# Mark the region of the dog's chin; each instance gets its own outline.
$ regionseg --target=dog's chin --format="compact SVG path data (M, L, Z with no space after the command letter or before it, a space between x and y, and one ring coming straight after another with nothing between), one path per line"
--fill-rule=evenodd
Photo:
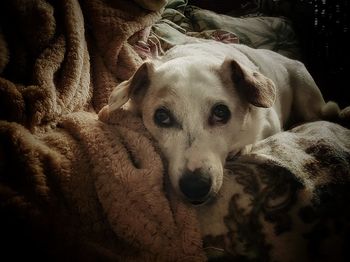
M206 203L210 201L210 198L206 198L208 199L200 200L187 200L188 202L194 206L197 206L206 205Z
M184 200L192 205L197 207L198 206L210 205L216 201L216 195L218 195L214 193L210 193L205 197L201 199L195 200L191 200L183 196Z

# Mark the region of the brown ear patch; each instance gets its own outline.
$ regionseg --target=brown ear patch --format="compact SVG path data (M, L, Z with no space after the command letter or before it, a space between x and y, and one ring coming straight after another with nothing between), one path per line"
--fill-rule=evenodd
M229 59L223 63L229 63L231 74L232 80L237 87L240 93L241 92L248 102L255 106L260 107L267 108L271 107L274 103L276 98L276 89L275 85L272 80L266 77L262 74L256 71L254 71L240 64L234 60Z
M154 65L150 62L144 62L139 68L132 77L129 89L129 97L135 100L140 100L145 94L150 84L150 80L149 77L150 73L154 72Z
M154 65L150 62L146 62L141 65L130 79L119 84L112 92L109 98L109 102L108 103L110 112L118 109L126 103L131 98L135 104L139 104L144 96L150 84L150 74L155 71Z

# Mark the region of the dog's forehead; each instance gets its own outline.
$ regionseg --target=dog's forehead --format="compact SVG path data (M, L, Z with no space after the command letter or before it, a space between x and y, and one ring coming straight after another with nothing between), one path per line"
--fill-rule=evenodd
M218 69L218 64L209 60L201 59L195 59L191 60L186 58L187 59L175 59L164 63L160 66L157 69L154 73L152 80L152 86L160 97L163 97L169 94L175 95L176 94L185 94L191 92L203 92L204 89L208 89L207 92L215 92L215 89L221 89L222 83Z
M172 113L176 115L181 119L197 117L202 118L207 116L208 111L212 108L214 104L223 103L229 105L235 106L235 100L232 89L226 85L222 78L221 73L219 70L221 64L220 60L214 62L210 59L176 59L176 61L172 60L164 63L157 67L151 76L150 86L143 103L145 112L146 110L151 116L157 108L162 107L168 108Z
M164 81L162 84L159 80L156 88L151 88L149 95L155 102L154 106L161 104L172 109L179 108L182 110L194 110L195 107L208 107L215 103L219 101L225 101L229 99L229 93L228 89L223 86L219 79L217 79L211 75L211 79L206 81L202 79L183 79L180 81L172 81L174 82Z

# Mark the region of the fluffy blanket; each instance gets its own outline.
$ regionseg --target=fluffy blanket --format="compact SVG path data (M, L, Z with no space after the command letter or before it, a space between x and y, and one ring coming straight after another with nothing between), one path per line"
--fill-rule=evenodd
M163 188L163 169L161 161L139 121L125 114L118 126L99 122L96 113L107 102L110 92L119 82L128 78L143 61L133 47L142 31L158 19L165 1L126 1L82 0L54 1L34 0L30 1L4 1L0 3L0 118L0 212L1 242L5 244L1 250L14 258L31 257L60 261L77 260L184 261L203 260L199 230L192 210L181 203L170 202Z
M107 1L103 0L81 1L74 0L62 1L54 1L34 0L32 1L11 1L1 2L0 7L1 26L0 31L0 117L5 120L18 122L33 130L47 127L55 123L62 115L81 110L88 110L92 105L97 112L107 102L109 94L119 81L127 79L140 64L142 60L127 40L133 35L154 23L160 16L160 11L149 11L139 6L132 1L123 0L119 1ZM164 1L155 0L148 3L161 5Z
M95 114L83 112L66 116L55 130L34 136L21 125L14 123L2 122L0 130L1 143L0 154L2 162L0 196L1 223L0 228L8 250L13 252L13 256L17 256L13 247L20 248L41 258L56 258L62 262L71 257L79 260L86 259L94 261L106 260L141 261L202 261L201 237L194 211L183 203L167 197L164 190L162 162L139 118L134 118L123 111L110 119L108 124L99 121ZM46 250L41 246L33 246L29 243L45 243Z

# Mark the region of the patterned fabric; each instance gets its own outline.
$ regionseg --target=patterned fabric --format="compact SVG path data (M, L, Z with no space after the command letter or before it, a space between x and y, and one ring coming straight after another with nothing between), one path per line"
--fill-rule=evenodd
M195 6L202 7L200 8L211 10L218 13L226 13L229 11L232 15L237 16L249 14L258 12L260 9L260 2L262 2L262 0L240 0L230 1L220 0L216 1L208 0L189 0L190 4Z
M350 261L349 251L350 211L347 207L350 200L350 130L333 123L322 121L303 124L288 131L279 133L257 143L237 158L227 161L223 186L215 202L200 207L199 216L202 230L205 236L203 245L208 257L215 261Z

